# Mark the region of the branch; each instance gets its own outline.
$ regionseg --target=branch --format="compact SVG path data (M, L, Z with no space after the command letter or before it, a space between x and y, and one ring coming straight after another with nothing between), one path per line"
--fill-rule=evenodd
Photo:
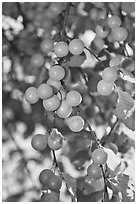
M62 41L66 33L65 30L67 23L68 16L71 4L71 2L67 2L66 9L64 17L63 27L61 33L61 39Z
M107 185L105 173L102 165L100 167L102 172L104 183L104 191L103 198L103 202L105 202L107 197L108 197L108 194Z
M103 138L101 142L101 143L103 147L109 137L115 129L119 122L119 121L118 117L117 119L111 128L110 132L105 136Z
M104 64L103 63L98 57L98 56L95 55L89 48L85 47L85 49L89 51L91 55L93 55L100 63L101 61L102 66L105 68Z

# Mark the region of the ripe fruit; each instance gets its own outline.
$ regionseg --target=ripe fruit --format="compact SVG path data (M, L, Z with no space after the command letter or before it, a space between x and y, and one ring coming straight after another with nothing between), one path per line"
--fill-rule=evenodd
M44 63L45 60L44 59L43 55L39 53L35 53L37 54L32 55L31 60L31 64L36 67L42 67Z
M53 150L58 150L62 147L63 141L63 140L62 136L58 133L54 131L53 131L48 138L48 146Z
M65 74L65 72L64 68L58 65L56 65L52 67L49 72L49 76L53 79L59 81L64 78Z
M38 134L34 136L31 141L31 144L34 149L38 151L44 151L42 150L46 149L48 140L48 137L46 135Z
M68 55L69 49L67 43L60 41L62 42L57 42L54 47L54 53L55 53L57 57L64 57Z
M73 116L67 119L66 120L67 123L70 129L74 132L79 132L83 129L84 125L84 121L82 117L78 116Z
M121 55L117 55L111 59L109 63L110 67L118 66L121 62L122 60L122 56Z
M118 17L120 16L114 15L109 18L107 20L109 27L112 29L119 27L121 24L121 19Z
M101 178L102 176L101 168L97 165L97 164L93 163L92 164L88 166L87 170L87 174L90 179L94 179L97 180Z
M26 90L25 95L25 99L26 99L28 103L32 104L36 103L39 99L37 91L38 90L34 87L30 87Z
M53 94L53 90L51 86L47 84L41 84L38 88L38 94L39 98L43 99L47 99L51 97Z
M118 42L125 41L127 39L128 35L128 34L127 30L123 27L118 27L114 29L113 28L111 34L114 41L120 41Z
M70 91L66 96L66 100L69 105L72 106L77 106L81 103L82 99L82 98L81 94L77 91L73 90L75 91Z
M42 192L42 194L41 198L39 202L59 202L59 196L60 196L58 192L54 192L53 191L49 192Z
M63 100L59 108L56 112L57 115L61 118L66 118L70 116L68 115L70 115L72 111L72 107L68 104L66 100Z
M103 80L108 82L112 82L112 83L117 79L118 75L116 70L112 68L107 67L107 68L104 69L102 73L102 78Z
M49 179L48 187L51 191L58 192L60 189L62 185L62 181L60 177L56 175L55 175L50 178Z
M54 44L52 40L53 39L46 38L48 39L45 39L41 42L40 47L43 53L47 53L52 51L54 46Z
M92 158L93 162L99 165L100 165L104 164L107 160L107 153L101 148L97 149L92 153Z
M61 13L63 9L64 5L61 5L65 2L54 2L50 4L49 9L52 14L52 15L56 16L60 14L61 14Z
M48 111L54 111L58 109L60 105L60 101L57 95L52 96L51 98L44 100L43 99L43 104L44 108Z
M57 81L51 78L50 77L47 81L47 85L48 84L54 87L59 90L62 88L61 82L59 81Z
M113 143L107 143L109 144L105 144L104 147L110 149L116 154L118 153L118 147Z
M102 95L107 96L111 94L113 90L113 84L109 82L103 81L105 80L100 80L97 85L97 89L98 93Z
M97 36L96 36L92 42L91 47L95 48L100 51L104 48L105 43L103 39Z
M95 29L96 35L101 38L106 38L108 36L109 32L108 30L104 30L102 26L98 25L97 25Z
M69 44L69 51L74 55L80 55L84 50L84 43L79 39L73 39Z
M42 194L40 202L58 202L59 200L59 193L58 193L51 191L52 192L47 192L43 194Z
M46 187L48 187L49 184L48 184L50 180L50 177L51 179L54 175L53 171L52 171L49 169L45 169L42 171L41 172L39 176L39 180L42 185Z
M135 61L132 59L128 57L126 57L126 59L125 57L121 63L121 67L127 70L128 71L132 72L133 70L134 72L135 66Z

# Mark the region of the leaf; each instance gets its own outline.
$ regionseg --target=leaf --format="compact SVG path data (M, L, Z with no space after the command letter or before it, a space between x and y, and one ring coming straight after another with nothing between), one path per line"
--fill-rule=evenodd
M121 163L121 161L119 157L110 149L106 148L104 148L104 150L107 154L108 156L107 161L107 165L110 169L110 170L114 171Z
M49 193L43 193L43 195L41 197L41 202L59 202L59 197L60 193L51 192Z
M122 72L121 76L123 80L125 80L131 83L135 83L135 78L133 74L129 71L125 70L122 68L121 67Z
M134 104L134 100L129 94L125 92L120 90L121 89L117 89L118 93L118 101L119 99L116 109L115 108L114 113L118 119L122 122L130 129L134 131L135 128L134 125L135 127L134 122L134 111L133 114L129 117L127 119L127 115L132 108L133 108Z
M76 179L70 176L70 175L63 172L62 171L62 175L67 185L69 191L71 191L72 188L72 190L74 195L75 195L77 186L76 183Z
M85 182L89 180L88 177L81 177L77 179L77 201L80 202L97 202L101 201L103 194L103 190L94 192L92 193L90 193L91 186L87 183Z

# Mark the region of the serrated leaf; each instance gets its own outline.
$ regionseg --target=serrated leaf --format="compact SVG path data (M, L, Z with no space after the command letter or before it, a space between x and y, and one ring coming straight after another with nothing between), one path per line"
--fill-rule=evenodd
M72 189L74 196L76 192L76 179L70 176L69 174L62 172L62 175L67 185L68 189Z
M122 122L130 129L134 131L134 114L133 114L129 117L127 119L127 113L133 108L134 104L134 100L129 94L125 92L120 90L121 89L117 89L118 93L118 103L116 109L113 111L117 118Z
M106 148L104 148L104 150L107 154L108 155L107 162L106 161L108 168L109 166L110 170L114 171L121 163L121 161L119 157L110 149Z

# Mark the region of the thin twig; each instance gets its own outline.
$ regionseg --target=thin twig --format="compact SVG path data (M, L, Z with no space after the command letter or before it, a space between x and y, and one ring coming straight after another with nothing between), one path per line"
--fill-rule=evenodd
M110 132L105 136L103 138L101 142L101 143L103 147L109 137L115 129L119 122L119 121L118 117L117 119L111 128Z
M68 16L71 4L71 2L67 2L66 9L64 17L63 27L61 33L61 39L62 41L66 33L65 30L67 23Z
M104 202L106 197L108 197L108 193L107 186L105 173L102 165L100 167L102 172L104 183L104 188L103 201Z

